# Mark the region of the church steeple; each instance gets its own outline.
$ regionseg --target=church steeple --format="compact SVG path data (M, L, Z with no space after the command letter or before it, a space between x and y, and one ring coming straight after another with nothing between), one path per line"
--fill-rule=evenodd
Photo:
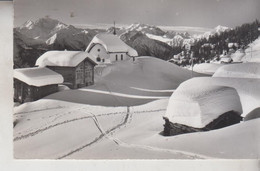
M115 22L114 20L114 25L113 30L114 28L113 33L115 35L116 35L116 31Z

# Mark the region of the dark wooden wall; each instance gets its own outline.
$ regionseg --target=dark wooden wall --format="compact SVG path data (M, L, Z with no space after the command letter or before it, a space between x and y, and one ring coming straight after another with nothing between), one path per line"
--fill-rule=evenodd
M77 88L75 84L76 75L75 74L75 67L68 67L52 66L46 66L50 69L62 75L64 79L64 80L63 84L67 86L72 89Z
M14 100L21 103L33 101L40 99L46 96L56 92L58 91L58 84L55 84L38 87L34 86L31 86L17 79L14 79ZM20 96L21 98L18 97Z

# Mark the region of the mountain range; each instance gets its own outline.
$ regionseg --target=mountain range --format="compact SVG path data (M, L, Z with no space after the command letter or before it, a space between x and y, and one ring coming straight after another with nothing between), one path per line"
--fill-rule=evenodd
M57 20L49 18L42 18L36 21L27 21L22 26L14 28L14 67L17 68L34 66L35 62L40 55L49 50L79 50L84 51L92 39L95 35L102 32L113 33L114 31L114 26L107 29L78 28L72 25L68 25ZM193 43L197 39L210 37L210 35L217 34L228 29L227 27L219 26L212 30L201 35L191 35L187 32L183 32L179 33L171 30L165 31L158 27L145 24L136 23L126 27L116 28L116 34L127 44L136 49L140 56L152 56L166 60L167 60L177 53L174 47L181 47L185 44Z

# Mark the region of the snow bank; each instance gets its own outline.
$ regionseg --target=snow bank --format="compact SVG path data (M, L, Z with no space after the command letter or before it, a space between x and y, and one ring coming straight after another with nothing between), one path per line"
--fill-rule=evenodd
M85 58L90 57L90 54L86 53L88 52L76 51L49 51L45 53L38 58L35 65L38 66L42 67L47 66L62 66L73 67L77 66L80 62L84 60Z
M230 77L247 78L260 78L260 63L239 63L241 64L237 64L225 65L221 67L217 70L213 76L214 77Z
M224 64L208 63L200 63L202 64L198 64L194 65L193 71L194 70L195 72L202 73L212 75L213 75L218 68L224 65Z
M118 37L114 35L105 33L100 33L102 34L97 34L92 40L89 44L87 48L86 49L86 53L93 45L94 44L99 44L103 45L107 52L127 52L129 56L138 56L138 54L136 50L135 50L131 47L126 44Z
M249 47L245 50L246 55L242 58L243 63L244 62L260 62L260 38L257 39L253 42L250 44L249 43ZM251 53L252 50L252 55Z
M15 78L26 83L26 84L39 87L42 86L53 84L58 84L63 83L63 77L59 74L47 68L38 67L36 68L29 68L15 69L14 72L14 78Z
M197 82L192 81L187 81L180 85L172 95L169 102L165 116L173 123L178 123L197 128L202 128L224 113L232 110L242 114L242 109L239 97L236 90L233 88L224 86L210 85L206 82L202 82L201 83L199 79Z

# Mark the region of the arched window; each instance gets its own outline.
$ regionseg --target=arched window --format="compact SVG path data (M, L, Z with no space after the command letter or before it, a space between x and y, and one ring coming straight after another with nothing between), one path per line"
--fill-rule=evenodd
M100 49L97 49L98 52L100 52Z
M100 62L101 60L100 56L99 58L98 56L96 59L97 62Z
M123 54L121 54L121 60L123 60Z
M116 59L117 62L118 59L118 55L115 55Z

